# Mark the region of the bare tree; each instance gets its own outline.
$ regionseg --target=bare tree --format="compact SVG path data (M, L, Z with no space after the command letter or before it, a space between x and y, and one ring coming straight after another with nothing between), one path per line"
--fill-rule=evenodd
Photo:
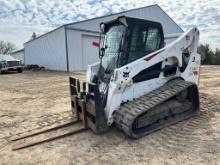
M8 54L17 48L16 47L13 43L10 42L0 41L0 54Z
M30 40L32 40L36 39L37 36L35 32L33 32L33 33Z

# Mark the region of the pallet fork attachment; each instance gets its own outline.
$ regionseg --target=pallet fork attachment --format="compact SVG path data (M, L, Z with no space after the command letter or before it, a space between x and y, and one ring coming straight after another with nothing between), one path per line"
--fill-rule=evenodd
M97 84L87 83L83 82L83 91L80 91L80 81L76 78L70 77L69 80L70 86L71 106L71 110L74 116L71 120L62 122L61 124L56 124L52 126L48 126L43 128L41 127L19 133L15 135L10 138L11 141L18 141L18 144L12 145L12 150L17 150L25 148L39 144L57 139L78 133L82 132L86 130L91 129L98 134L106 132L108 129L104 115L104 111L101 105L98 103L99 99L99 92ZM88 92L85 91L87 84L88 86ZM74 126L78 124L79 125L76 129ZM46 136L43 134L50 134Z

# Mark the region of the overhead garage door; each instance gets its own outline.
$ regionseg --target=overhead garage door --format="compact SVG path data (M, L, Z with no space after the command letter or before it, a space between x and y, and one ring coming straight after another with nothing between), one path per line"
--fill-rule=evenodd
M88 65L91 64L95 63L95 62L99 61L99 49L92 44L94 41L98 43L99 42L99 38L98 36L86 35L82 35L82 47L83 63L83 69L86 70Z

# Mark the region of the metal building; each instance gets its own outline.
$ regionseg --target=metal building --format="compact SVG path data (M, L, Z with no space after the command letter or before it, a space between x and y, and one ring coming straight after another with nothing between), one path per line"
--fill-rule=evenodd
M102 22L108 21L116 18L120 16L126 16L140 18L154 21L159 22L162 24L165 36L166 45L167 44L176 38L180 34L184 31L157 5L152 5L119 13L101 17L91 19L79 22L72 23L64 25L41 36L24 44L25 54L25 64L37 64L51 70L68 71L79 71L86 70L88 64L91 64L98 61L98 49L91 45L93 41L99 42L99 24Z
M19 49L21 50L17 50L10 53L10 55L14 57L16 59L20 60L23 65L25 63L24 54L24 49Z

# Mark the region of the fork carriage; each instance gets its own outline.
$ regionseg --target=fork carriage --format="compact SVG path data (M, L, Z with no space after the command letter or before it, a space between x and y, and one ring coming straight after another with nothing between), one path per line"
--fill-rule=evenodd
M70 86L71 104L71 110L73 114L76 114L77 120L81 120L83 123L85 128L91 128L95 133L100 134L105 132L108 130L107 121L105 117L104 107L100 104L100 95L98 87L98 85L94 83L89 83L83 82L82 86L83 88L81 92L80 89L80 83L79 79L70 76L69 81ZM87 92L86 90L86 85L88 90Z

